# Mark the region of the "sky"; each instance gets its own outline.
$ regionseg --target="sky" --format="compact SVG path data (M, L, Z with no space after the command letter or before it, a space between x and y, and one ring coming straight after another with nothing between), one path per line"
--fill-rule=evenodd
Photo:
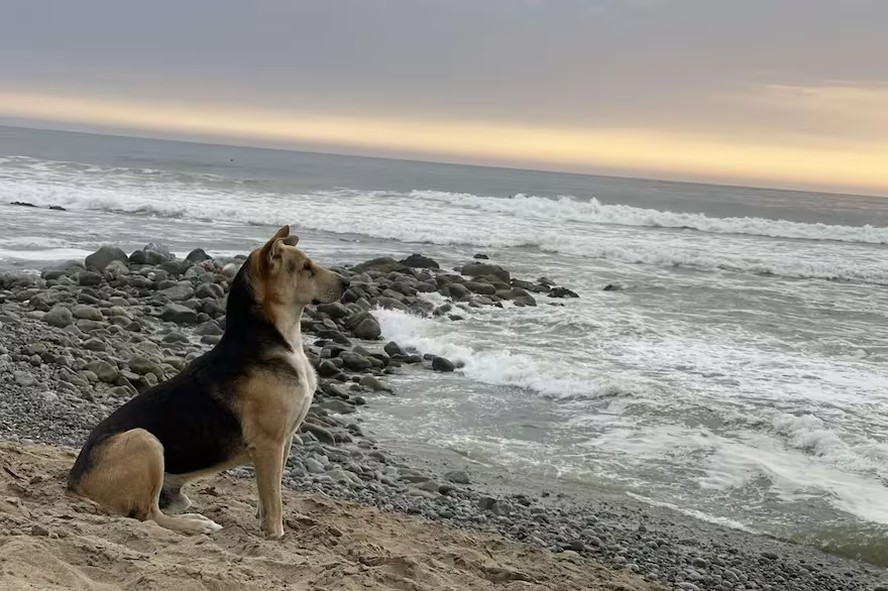
M888 1L879 0L157 0L136 3L111 0L0 0L0 123L286 147L323 151L672 179L888 195Z

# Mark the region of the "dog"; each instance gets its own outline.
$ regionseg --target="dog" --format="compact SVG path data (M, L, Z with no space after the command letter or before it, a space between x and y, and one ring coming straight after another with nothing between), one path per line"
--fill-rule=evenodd
M285 225L262 247L251 252L232 282L228 297L224 335L213 349L194 360L176 376L134 397L99 424L90 434L68 476L68 490L97 503L111 513L152 521L163 527L187 533L212 533L222 526L199 514L166 514L183 511L192 505L181 489L189 481L252 462L258 486L258 515L263 533L270 538L283 537L281 482L295 432L308 412L317 384L317 374L303 351L300 322L305 305L331 303L340 298L350 284L346 278L316 264L297 247L298 240Z

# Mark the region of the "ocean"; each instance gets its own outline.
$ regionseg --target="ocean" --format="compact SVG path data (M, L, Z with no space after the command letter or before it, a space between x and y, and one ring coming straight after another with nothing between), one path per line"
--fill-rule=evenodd
M461 321L411 316L397 311L378 311L385 338L465 363L455 376L407 370L392 379L398 396L376 398L361 412L367 432L394 447L447 450L484 464L623 494L728 526L852 553L884 544L888 530L888 199L403 161L0 127L0 269L36 269L88 254L104 243L117 244L129 252L153 240L182 255L198 246L217 256L245 253L286 222L292 225L306 251L321 263L352 263L376 256L424 253L450 269L482 252L520 278L547 277L580 293L580 299L544 302L536 308L471 309ZM40 208L8 206L11 201L29 201Z

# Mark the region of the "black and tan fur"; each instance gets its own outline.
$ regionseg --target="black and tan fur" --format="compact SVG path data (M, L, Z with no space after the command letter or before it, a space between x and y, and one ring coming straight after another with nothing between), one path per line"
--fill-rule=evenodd
M164 527L185 532L209 533L222 527L200 514L168 515L161 510L182 511L191 504L180 490L185 483L236 465L254 464L259 494L258 512L265 535L277 538L283 536L281 490L281 480L294 433L307 414L318 380L303 350L299 323L306 304L337 301L349 284L345 278L317 265L295 246L298 240L285 226L263 247L252 252L232 282L227 304L225 333L215 348L193 361L175 377L131 399L92 431L69 474L69 490L95 501L111 512L144 520L152 520Z

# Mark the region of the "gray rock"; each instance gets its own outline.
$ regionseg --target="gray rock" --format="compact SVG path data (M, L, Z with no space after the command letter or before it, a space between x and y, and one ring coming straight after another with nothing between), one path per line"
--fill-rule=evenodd
M197 313L196 311L179 304L168 304L162 309L160 316L163 320L173 322L180 324L194 324L197 320Z
M374 270L386 273L394 271L404 271L407 267L391 257L379 257L354 266L351 270L355 273L362 273L370 270Z
M465 265L458 269L461 274L473 277L494 277L506 283L511 281L510 273L501 266L487 263L472 262Z
M313 458L309 457L303 461L307 471L312 474L320 474L326 471L322 463L317 460Z
M437 262L430 258L423 255L414 253L398 262L402 265L413 268L433 268L437 269L441 267Z
M101 352L106 350L107 346L105 342L99 339L91 338L83 343L83 348L92 351Z
M373 316L368 316L355 326L352 331L355 337L364 340L376 340L380 338L381 334L381 328L377 320Z
M31 373L24 371L13 371L13 377L15 381L18 385L26 387L34 385L37 381Z
M211 258L202 248L197 248L188 253L186 260L193 263L199 263L211 259Z
M392 341L384 345L384 352L391 357L400 356L406 355L406 353L396 342Z
M117 368L109 363L104 361L94 361L87 364L87 369L94 373L100 381L111 384L115 383L119 376L119 372Z
M564 287L555 287L550 289L547 296L554 298L579 298L579 295L571 290Z
M119 248L115 246L102 246L95 252L87 256L85 260L86 268L101 272L105 270L107 266L116 260L125 264L128 260L127 255Z
M195 334L206 336L217 336L223 334L223 330L219 326L217 322L211 320L200 324L195 329Z
M60 305L56 305L43 316L43 321L52 326L59 328L64 328L74 323L74 318L72 312L66 307Z
M352 352L346 352L342 353L339 357L346 368L356 371L364 371L371 368L373 366L371 362L362 356Z
M81 286L95 286L101 284L103 278L101 274L91 271L81 271L78 275L78 284Z
M143 355L134 355L128 360L128 365L131 370L139 375L152 374L161 379L164 377L164 373L161 367L158 363Z
M379 379L374 376L366 375L368 376L362 376L359 383L363 387L369 390L374 391L389 391L389 388L384 385Z
M328 399L318 405L329 412L336 414L348 414L355 413L356 409L353 405L338 399Z
M332 432L321 426L307 421L302 424L301 430L313 434L320 442L330 444L336 444L336 439Z
M102 321L104 318L101 312L97 308L83 304L78 304L73 307L72 312L74 318L97 321Z
M178 284L162 290L158 292L173 301L182 301L191 298L196 292L188 285Z
M435 356L432 360L432 369L439 372L452 372L456 369L456 365L451 361L445 358L439 356Z
M445 474L444 478L449 481L458 484L470 484L470 479L466 472L462 471L450 471Z
M194 296L201 299L208 298L217 299L223 297L224 293L224 289L220 285L213 283L202 283L194 290Z

